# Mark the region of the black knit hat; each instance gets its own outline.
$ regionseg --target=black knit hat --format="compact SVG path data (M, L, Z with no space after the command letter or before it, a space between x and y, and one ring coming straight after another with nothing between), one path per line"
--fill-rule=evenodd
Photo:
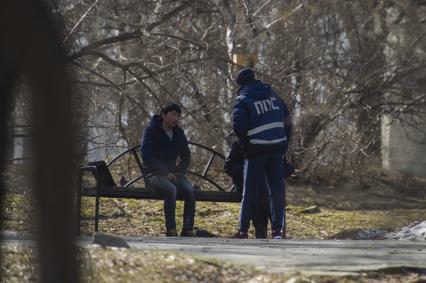
M175 111L180 114L181 114L181 109L179 105L175 102L167 102L161 109L161 114L167 114L168 112Z
M254 80L255 78L255 74L252 69L248 68L243 68L236 74L235 79L236 83L237 83L240 85L244 85Z

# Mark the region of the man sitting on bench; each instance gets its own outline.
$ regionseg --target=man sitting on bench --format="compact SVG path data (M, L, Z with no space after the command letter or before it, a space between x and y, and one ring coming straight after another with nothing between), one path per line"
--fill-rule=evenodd
M177 193L183 194L184 202L183 227L180 236L189 237L195 236L193 231L195 212L195 204L194 187L185 176L187 170L190 163L190 152L187 140L183 130L178 126L178 122L181 112L180 106L174 102L170 102L162 107L160 115L154 115L148 127L144 130L142 138L141 146L143 165L143 170L146 186L154 188L160 191L164 194L164 210L166 226L166 236L178 236L176 226L175 214ZM179 164L176 163L179 157Z

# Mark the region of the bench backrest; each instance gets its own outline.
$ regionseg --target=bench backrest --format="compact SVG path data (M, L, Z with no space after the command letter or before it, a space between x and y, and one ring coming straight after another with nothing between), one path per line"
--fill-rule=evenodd
M216 190L221 191L229 191L231 188L225 188L216 182L210 177L209 178L208 173L215 158L219 158L223 163L225 158L222 154L213 149L203 145L189 141L189 146L207 151L210 155L209 159L206 162L203 169L200 173L190 170L189 169L188 174L195 176L208 183L213 186ZM130 154L135 160L139 168L140 172L139 176L136 177L129 181L125 184L119 184L123 187L126 188L130 186L139 180L143 178L142 165L141 160L139 156L140 149L140 145L137 145L126 150L121 153L108 162L106 164L106 169L110 175L108 168L117 161Z

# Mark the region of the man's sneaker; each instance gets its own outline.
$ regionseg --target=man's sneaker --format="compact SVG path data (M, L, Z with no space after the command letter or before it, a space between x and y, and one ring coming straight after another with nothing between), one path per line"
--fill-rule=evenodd
M283 239L282 231L280 230L273 230L272 233L272 239Z
M170 229L166 231L166 237L178 237L178 233L177 233L176 229Z
M183 237L196 237L195 233L194 233L193 229L183 229L181 232L180 236Z
M246 232L238 231L233 237L233 238L238 239L248 239L248 233Z

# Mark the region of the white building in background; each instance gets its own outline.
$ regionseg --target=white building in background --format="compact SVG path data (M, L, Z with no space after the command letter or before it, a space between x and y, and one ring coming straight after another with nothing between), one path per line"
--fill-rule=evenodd
M417 109L417 113L409 114L404 112L405 108L401 102L404 102L404 84L398 87L401 95L395 94L386 94L386 99L390 102L401 103L400 113L395 113L395 116L387 114L383 115L381 123L381 147L382 167L385 169L399 171L415 176L426 177L426 107L425 102L426 90L417 94L418 106L422 109ZM391 75L393 71L393 59L396 55L392 46L400 47L406 44L404 25L391 25L399 14L395 9L389 8L387 11L387 21L390 28L387 38L388 45L385 51L385 55L388 66L389 72ZM426 59L425 47L424 43L419 45L414 54L420 62ZM396 115L401 119L395 119ZM424 7L422 11L426 12Z
M426 115L424 115L424 119L420 123L420 127L415 127L401 123L399 120L393 119L388 115L384 115L381 126L382 142L381 152L382 156L382 165L384 169L400 171L415 176L426 177L426 129L423 130L421 124L426 125Z

